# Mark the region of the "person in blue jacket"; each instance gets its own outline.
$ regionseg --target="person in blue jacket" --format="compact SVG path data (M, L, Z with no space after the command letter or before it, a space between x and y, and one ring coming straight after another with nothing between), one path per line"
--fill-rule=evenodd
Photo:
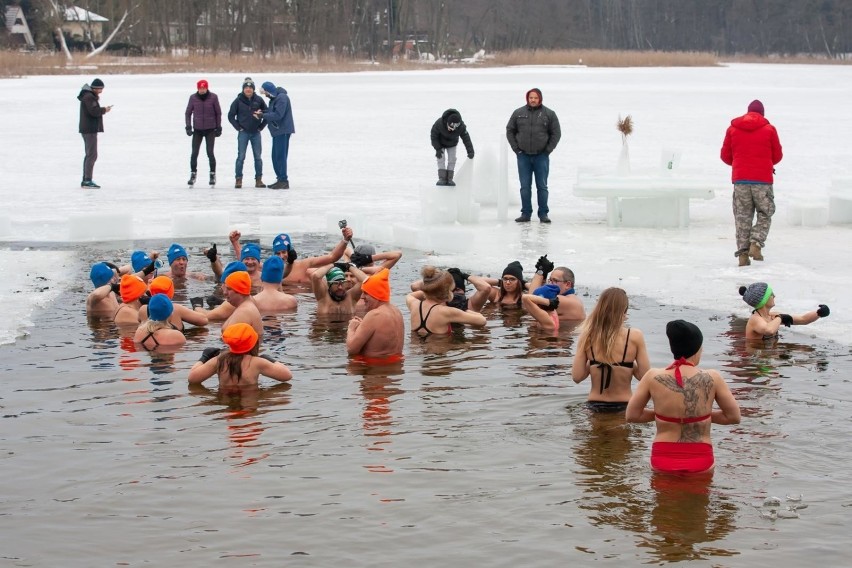
M277 87L271 82L267 81L262 84L261 92L269 98L269 108L265 111L259 111L255 114L264 120L272 137L272 158L273 166L276 176L276 182L267 187L274 189L290 189L287 171L287 163L290 137L295 131L290 100L286 90L282 87Z
M255 92L255 84L251 78L247 76L242 85L242 91L231 104L227 117L229 122L238 131L238 153L235 165L235 188L242 188L243 166L246 155L248 144L251 143L254 162L256 188L265 188L266 186L262 181L263 169L261 132L267 124L256 115L257 111L264 111L268 108L264 99Z

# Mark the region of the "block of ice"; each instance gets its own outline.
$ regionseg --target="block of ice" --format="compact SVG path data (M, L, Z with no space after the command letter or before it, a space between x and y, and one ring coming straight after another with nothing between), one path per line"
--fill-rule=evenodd
M792 226L802 226L802 207L799 205L789 205L787 212L787 219L788 223Z
M262 235L269 235L273 236L283 233L289 233L301 231L305 231L309 229L304 222L302 217L294 216L259 216L259 233Z
M807 205L802 207L802 225L806 227L824 227L828 222L829 216L827 207L819 205Z
M423 250L425 249L420 242L422 230L418 227L404 224L393 224L392 229L393 233L391 242L393 242L395 246L407 248L413 248Z
M205 211L183 211L174 213L172 217L172 236L176 238L211 237L226 237L230 231L230 213L226 210L207 210Z
M660 164L660 171L668 172L680 169L681 155L681 150L665 148L661 151Z
M833 224L845 224L852 223L852 194L848 197L844 197L833 195L829 197L829 222ZM0 236L2 233L2 221L0 221Z
M454 224L457 217L457 201L454 187L438 187L426 187L420 191L421 213L421 220L424 225Z
M474 230L466 228L458 227L441 226L439 227L430 227L424 230L421 240L427 245L426 250L431 250L439 254L468 252L473 247L475 236Z
M93 241L133 239L133 224L132 215L128 213L109 212L105 213L73 214L69 216L69 240L74 241Z
M11 222L8 216L0 216L0 238L7 237L11 235Z
M655 198L639 199L628 198L620 200L621 225L627 227L641 227L645 228L674 227L680 226L679 205L677 200L666 198Z

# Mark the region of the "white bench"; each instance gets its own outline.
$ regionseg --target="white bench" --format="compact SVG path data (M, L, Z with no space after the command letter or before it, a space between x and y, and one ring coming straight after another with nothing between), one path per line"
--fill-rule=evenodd
M656 227L689 227L689 199L713 199L715 195L715 188L720 185L720 181L691 177L683 174L663 173L644 175L597 175L580 172L573 189L573 195L584 198L605 198L607 203L607 222L609 226Z

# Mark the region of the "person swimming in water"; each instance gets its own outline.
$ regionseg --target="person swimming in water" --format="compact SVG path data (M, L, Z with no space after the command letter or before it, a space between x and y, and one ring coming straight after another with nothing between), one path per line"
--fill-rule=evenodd
M747 287L741 285L739 292L745 302L754 309L746 325L746 340L768 340L777 338L780 326L805 325L812 323L831 314L828 306L824 304L819 304L818 309L799 315L792 315L771 311L775 306L775 296L772 288L766 282L756 282Z
M451 324L455 323L481 327L486 324L486 319L482 314L469 310L464 311L446 304L453 299L452 291L455 285L453 276L448 272L427 264L421 271L422 283L419 290L408 294L406 298L406 303L410 313L411 332L423 338L433 335L449 335L452 331Z
M147 320L139 325L134 335L134 342L141 345L146 351L153 351L163 347L178 347L187 343L184 334L178 330L169 322L169 318L173 315L174 307L168 296L162 293L157 293L152 296L147 305Z
M641 379L650 367L649 359L643 334L640 329L625 327L625 321L629 304L627 294L623 289L612 287L603 291L597 303L581 328L572 368L572 378L577 385L591 375L591 388L587 402L588 408L594 412L620 412L625 410L632 393L632 378Z
M194 326L204 326L208 325L208 318L203 314L186 307L179 304L173 304L173 310L167 321L173 329L183 332L185 329L185 322ZM174 292L174 284L170 277L166 276L157 276L151 280L148 286L148 290L152 297L158 294L165 294L169 300L173 300ZM139 311L139 320L144 323L148 318L148 305L143 305Z
M674 362L666 368L653 368L645 373L628 403L625 415L628 422L656 422L656 432L651 452L651 466L654 471L677 474L711 473L715 465L710 433L712 424L730 425L740 423L740 409L727 384L717 371L698 368L702 353L703 335L697 326L683 320L668 321L666 329ZM645 408L649 401L653 402L653 408ZM719 410L713 410L714 401L718 406Z

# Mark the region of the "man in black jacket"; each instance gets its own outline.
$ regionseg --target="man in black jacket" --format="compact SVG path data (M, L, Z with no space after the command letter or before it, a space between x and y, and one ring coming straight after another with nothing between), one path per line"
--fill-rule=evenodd
M242 86L242 91L231 104L227 117L229 121L238 132L238 153L235 165L235 188L242 188L243 166L249 141L251 144L254 162L256 188L265 188L266 186L262 181L263 169L261 132L267 124L256 114L258 110L267 111L267 105L263 98L255 93L255 83L247 76Z
M439 179L436 185L441 186L456 186L453 180L456 161L456 150L460 137L463 142L469 159L473 159L474 151L470 137L465 124L462 120L459 112L455 109L447 109L433 125L431 131L431 143L436 153Z
M507 125L507 139L517 158L522 206L520 215L515 222L529 222L532 214L531 187L534 174L537 191L538 215L541 223L550 223L549 217L547 180L549 172L549 155L555 148L561 137L561 129L555 112L542 104L542 95L540 89L534 88L526 93L527 104L514 111Z
M97 78L92 81L91 85L85 84L77 97L80 102L79 133L81 133L84 142L85 154L83 165L83 178L80 187L87 188L100 188L93 180L93 168L98 156L97 145L97 137L99 132L103 132L103 115L110 111L113 106L101 107L99 103L99 97L104 87L103 81Z

